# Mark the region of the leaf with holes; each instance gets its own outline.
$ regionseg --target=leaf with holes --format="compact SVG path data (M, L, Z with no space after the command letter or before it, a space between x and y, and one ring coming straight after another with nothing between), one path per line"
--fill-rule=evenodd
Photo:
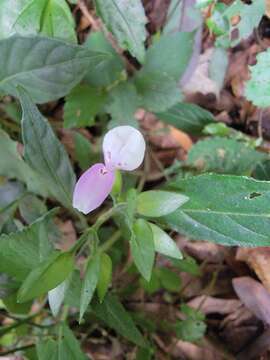
M244 175L251 175L251 173L258 163L260 163L267 158L266 154L258 152L250 147L246 143L237 141L238 140L218 137L215 137L197 142L191 149L188 154L187 163L188 166L192 166L196 168L201 172L216 172L225 174Z
M173 191L177 191L189 197L189 201L173 213L163 218L169 227L177 231L185 234L194 239L199 239L211 241L225 245L236 246L270 246L270 182L258 181L251 178L245 177L225 175L206 174L176 181L168 185L168 188Z

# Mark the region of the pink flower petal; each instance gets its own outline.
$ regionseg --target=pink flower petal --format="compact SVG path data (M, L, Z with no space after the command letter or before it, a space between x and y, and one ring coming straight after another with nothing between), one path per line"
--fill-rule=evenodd
M109 194L112 188L114 181L115 176L113 171L107 169L104 164L98 163L89 168L87 171L85 171L76 183L73 195L73 207L86 214L92 211L101 205Z

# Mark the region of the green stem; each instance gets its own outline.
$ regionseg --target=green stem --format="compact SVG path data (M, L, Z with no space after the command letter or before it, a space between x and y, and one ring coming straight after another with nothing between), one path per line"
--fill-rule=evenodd
M15 323L7 326L2 327L0 330L0 337L4 335L14 329L26 323L27 323L40 314L42 310L25 318L17 320Z
M97 232L102 225L107 221L114 215L122 209L124 209L126 205L125 203L120 203L115 206L104 213L99 217L93 226L85 230L85 231L80 238L73 246L70 250L73 254L74 254L84 246L89 240L94 238L97 236Z
M7 355L17 352L22 351L35 347L35 344L31 344L27 345L15 348L4 352L0 352L0 355L1 357Z
M124 208L126 204L124 203L120 203L118 204L104 213L98 218L96 222L92 227L95 231L98 231L99 228L114 215L118 212L120 211L118 210L124 209Z
M105 252L109 250L114 244L115 243L119 240L122 234L120 230L117 230L108 240L101 245L98 249L99 252Z

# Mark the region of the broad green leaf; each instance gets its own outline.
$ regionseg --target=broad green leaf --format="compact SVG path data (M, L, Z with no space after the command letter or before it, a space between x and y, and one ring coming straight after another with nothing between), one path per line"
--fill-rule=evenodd
M84 79L88 83L92 86L96 86L99 87L103 86L107 86L119 80L125 76L125 68L124 63L122 59L116 52L108 41L105 36L102 32L91 32L83 45L92 51L105 53L108 55L105 61L101 63L98 67L98 71L94 68L89 67Z
M24 281L19 290L18 295L18 302L25 302L39 296L44 294L50 290L53 289L64 281L72 271L74 267L74 255L70 252L55 252L46 260L33 270L30 273Z
M76 338L73 333L68 327L68 326L64 324L59 326L62 326L61 333L61 337L58 339L58 343L54 340L50 339L41 341L37 344L37 348L38 360L86 360L87 358L81 350L79 341Z
M229 61L227 52L224 48L218 47L214 49L209 66L209 71L210 79L211 79L217 84L219 89L221 90L222 89L226 73Z
M0 238L0 272L3 272L21 281L28 275L31 270L37 267L40 263L46 259L52 250L52 246L48 238L48 223L55 212L54 209L29 226L20 231L6 235L2 235Z
M57 351L57 343L55 340L51 339L46 339L48 340L45 340L38 342L36 348L37 350L38 360L57 360L57 355L56 357Z
M12 294L14 294L18 288L19 286L19 282L16 281L6 274L1 272L0 277L0 299L4 299Z
M88 261L83 281L82 285L80 303L80 323L86 310L91 301L98 283L100 267L100 255L98 254L94 254Z
M134 343L139 346L145 347L146 344L144 339L141 334L136 327L130 315L116 297L110 294L107 294L102 303L97 302L93 305L92 309L96 316L100 319L105 322L105 324L112 328L121 335Z
M185 341L191 342L195 342L201 339L204 335L207 327L205 323L205 317L203 313L190 307L185 304L181 305L181 312L186 315L186 319L180 321L175 325L175 329L177 337Z
M133 0L132 4L127 0L95 0L98 13L104 22L109 31L113 33L121 47L130 51L131 54L141 62L143 62L145 54L144 42L147 34L145 27L147 20L145 15L143 6L140 0Z
M245 91L245 95L249 101L250 101L255 105L259 107L265 108L270 106L270 72L269 68L270 60L270 48L266 51L262 52L257 55L257 62L254 66L250 66L251 76L250 80L247 81Z
M71 89L79 83L90 66L94 68L107 58L106 54L93 52L82 46L73 45L60 40L38 36L26 36L14 35L14 36L1 40L0 45L1 50L0 57L0 90L10 95L17 96L17 87L22 85L29 93L35 102L42 103L57 99L69 93Z
M154 268L151 275L150 281L146 281L142 276L139 281L140 282L140 286L149 294L152 294L161 289L161 285L157 269Z
M65 294L64 303L68 305L77 308L81 307L80 306L80 298L82 285L82 281L80 275L80 271L75 269L73 272L67 280L69 283Z
M194 34L191 32L177 32L172 34L162 35L159 40L155 41L153 45L147 50L144 65L140 73L146 74L154 72L162 73L170 77L176 81L178 81L185 70L189 62L193 49L193 44Z
M255 178L259 180L265 180L269 181L270 179L270 160L268 159L266 159L266 160L256 165L256 166L252 175Z
M173 259L172 262L173 266L174 266L182 271L190 274L194 276L201 276L201 270L199 265L193 257L189 256L185 256L185 258L180 260Z
M251 175L251 173L257 164L263 161L266 157L266 155L255 150L250 147L246 143L237 141L237 140L218 137L215 137L197 142L191 149L188 154L187 160L187 164L196 168L201 172L214 172L226 174L245 175Z
M232 45L236 45L242 40L247 38L251 35L253 31L259 24L262 18L265 13L266 8L266 4L265 0L258 0L254 1L250 4L246 4L240 0L235 0L232 4L224 13L227 18L231 24L230 35L234 34L233 33L238 35L237 38L233 37ZM234 23L230 22L231 18L236 16L239 16L240 19L238 23L234 25Z
M29 191L39 194L43 196L48 196L48 191L45 186L43 181L28 165L22 158L19 153L17 147L17 142L13 141L9 137L4 131L0 129L0 154L1 152L0 161L0 175L10 178L15 178L25 183Z
M47 212L47 208L44 202L45 201L40 200L38 197L31 194L28 194L22 198L19 203L19 208L20 214L27 224L31 224L32 223Z
M112 262L111 258L105 253L102 253L100 259L100 269L98 282L97 287L97 291L100 302L102 302L106 294L112 278Z
M182 259L183 257L179 249L174 241L168 234L155 224L149 223L150 226L153 234L153 238L156 251L164 255L177 259Z
M74 28L74 21L69 8L65 0L2 0L0 10L0 38L4 38L16 33L23 35L36 34L40 32L48 36L60 38L71 41L76 42L76 34Z
M78 341L73 333L66 324L63 327L62 334L62 338L58 340L58 351L56 360L87 360L88 358L81 350L79 341Z
M89 86L85 84L81 84L76 87L67 95L65 104L64 109L64 128L81 127L90 126L94 125L95 117L99 112L104 104L106 99L106 95L102 92L95 88Z
M41 33L50 37L54 37L77 43L76 33L74 29L75 23L70 9L65 0L46 0L45 5L42 10L41 18L40 31ZM35 0L40 1L41 0Z
M260 181L245 177L226 175L205 174L195 177L179 180L169 185L170 190L174 191L178 191L190 198L188 202L179 209L164 218L165 222L173 229L194 239L199 239L211 241L225 245L236 246L270 246L270 210L269 206L270 194L270 182Z
M132 234L130 241L131 252L135 264L142 276L148 281L150 280L153 266L154 262L155 252L154 242L151 228L147 222L142 219L137 219L133 226L133 230L134 234Z
M25 315L30 312L31 306L32 306L32 302L28 302L21 304L18 303L16 294L15 292L10 295L6 297L2 300L6 307L9 313L16 314Z
M61 283L56 287L48 292L48 300L50 308L54 317L56 317L57 316L64 301L65 296L67 289L70 284L69 278L68 278L63 282Z
M140 107L138 95L135 87L132 83L128 82L124 82L115 87L109 92L108 97L108 102L106 106L106 111L111 115L112 119L108 126L111 128L118 126L124 125L128 125L138 128L138 123L134 116L136 111Z
M180 321L175 325L175 330L177 338L187 342L195 342L201 339L204 335L206 331L207 326L206 326L205 322L197 320L187 319Z
M76 161L78 161L79 165L82 170L85 170L89 168L91 164L98 161L97 156L98 158L98 154L95 152L93 147L89 140L79 132L75 132L77 133L74 133L75 153L75 157Z
M182 100L182 95L179 88L177 83L174 79L163 72L145 72L141 71L136 74L134 81L140 100L141 106L148 110L152 112L161 112L165 111L177 103Z
M176 273L171 270L167 268L163 267L158 269L158 274L162 287L171 292L179 292L181 288L181 281L180 277Z
M186 103L179 103L172 107L165 112L160 112L156 114L159 119L167 123L188 133L195 134L200 134L206 125L215 121L214 116L209 112L198 106L198 105Z
M24 146L24 158L30 166L33 169L42 177L50 192L57 200L67 207L71 207L71 198L75 182L75 175L67 154L63 146L57 138L52 129L49 123L41 114L36 106L32 101L30 97L23 89L18 89L23 110L22 129L22 134Z
M146 191L139 194L137 200L137 210L139 214L150 217L160 217L168 214L174 211L178 208L184 204L189 200L187 196L174 192L163 191L157 190L149 190L151 191Z
M0 232L5 224L13 215L16 210L18 205L21 200L22 202L22 197L24 192L24 188L22 184L18 182L7 182L2 185L0 183Z

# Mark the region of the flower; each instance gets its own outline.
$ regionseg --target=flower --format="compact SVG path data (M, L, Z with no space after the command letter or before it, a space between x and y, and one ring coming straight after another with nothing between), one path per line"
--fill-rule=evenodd
M73 207L85 214L87 214L101 205L107 197L111 191L115 180L115 172L117 169L131 171L139 167L143 161L145 152L145 142L141 133L136 129L130 126L120 126L112 129L105 136L103 142L103 151L105 164L101 163L95 164L82 174L75 186L73 196Z

